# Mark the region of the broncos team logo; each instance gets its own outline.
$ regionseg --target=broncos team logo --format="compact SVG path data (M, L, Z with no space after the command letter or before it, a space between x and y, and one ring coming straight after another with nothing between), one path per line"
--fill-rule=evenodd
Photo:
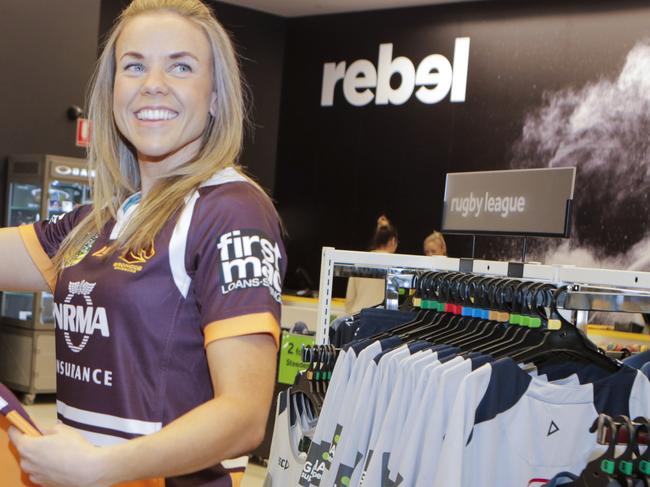
M145 249L141 249L136 252L131 251L119 257L120 260L128 264L140 264L144 263L150 259L155 255L155 249L152 242L149 248Z
M133 250L126 252L119 257L118 262L113 263L113 269L131 273L136 273L142 270L144 264L156 255L153 241L148 248L133 251Z

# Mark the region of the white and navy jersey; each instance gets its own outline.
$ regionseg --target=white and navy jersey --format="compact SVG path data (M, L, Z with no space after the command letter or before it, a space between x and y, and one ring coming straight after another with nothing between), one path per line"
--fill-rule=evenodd
M304 432L304 424L299 411L295 404L296 398L291 396L291 389L279 392L276 408L276 416L274 425L273 436L267 472L264 483L264 487L291 487L296 486L306 459L306 454L299 451L299 444Z
M357 350L352 348L340 352L338 356L320 413L319 418L309 450L307 460L304 465L304 469L299 480L299 485L305 487L309 486L313 475L315 481L319 481L325 466L325 459L322 455L328 455L330 447L329 440L333 437L336 426L337 413L344 396L357 355Z
M438 393L438 385L443 372L465 362L462 357L451 354L429 365L425 369L421 399L414 406L413 413L409 413L402 433L398 438L389 462L389 485L406 486L412 486L420 466L420 462L426 450L426 439L423 426L428 418L430 409Z
M281 285L286 266L286 259L277 216L267 197L234 169L225 169L187 198L186 205L162 229L147 249L109 254L107 250L139 206L139 193L127 199L122 206L115 221L109 221L99 235L93 236L57 277L51 261L63 240L88 212L90 207L81 207L60 218L19 227L26 248L53 290L56 334L57 411L62 422L77 429L95 445L111 445L154 432L214 396L204 348L215 340L257 333L271 334L277 342L279 335ZM231 486L231 480L225 468L216 467L211 471L167 480L167 485L198 485Z
M445 434L435 479L432 485L467 487L479 485L506 487L539 487L560 471L581 472L594 450L596 436L588 430L600 412L613 416L623 414L629 417L650 416L650 381L638 371L625 367L613 374L592 384L553 384L527 374L510 359L503 359L494 363L485 365L465 377L461 383Z
M410 355L411 351L408 345L404 345L392 350L388 351L375 358L368 367L364 377L359 396L362 400L357 403L351 424L352 428L343 430L337 454L330 470L329 474L336 473L333 484L336 487L352 485L359 479L363 469L363 463L376 419L383 414L387 405L387 399L394 384L396 365L404 358Z
M378 372L378 364L372 359L365 368L365 372L357 395L358 401L355 401L355 406L350 417L343 418L343 427L338 431L335 454L323 475L321 485L327 487L337 485L337 479L341 476L347 476L349 482L355 462L356 458L357 444L361 435L368 434L367 425L362 419L363 414L362 409L371 408L376 404L376 396L378 391L375 386L375 382ZM344 465L344 473L340 471L340 465ZM345 465L352 463L351 468ZM373 412L366 411L367 415Z
M388 480L382 480L381 484L376 481L376 477L366 476L368 482L363 486L388 486L397 485L401 487L432 485L438 463L438 459L448 418L450 414L458 388L463 377L484 364L491 361L490 357L475 353L470 353L467 361L460 357L454 357L444 363L434 362L425 369L422 380L423 387L413 402L420 406L407 412L407 419L395 439L394 444L389 452L388 473ZM578 383L578 379L575 375L560 381L562 383Z
M491 361L491 357L471 354L470 359L445 368L441 367L435 395L423 423L421 425L423 436L426 440L426 444L421 451L417 471L413 473L416 480L415 485L432 485L434 475L437 469L439 456L443 441L443 437L459 386L463 378L479 367ZM409 484L405 483L404 487Z
M418 352L402 361L400 365L400 372L388 403L383 420L378 427L374 428L359 485L367 486L380 485L387 485L388 479L388 462L395 440L402 429L409 405L413 399L416 382L424 379L421 374L425 366L437 360L437 353L430 348Z
M360 484L368 456L378 441L382 425L389 407L391 398L395 393L401 374L406 372L406 368L413 356L419 354L426 348L432 345L427 342L416 342L408 345L406 352L402 355L396 353L389 357L384 358L385 362L381 368L381 374L376 406L372 418L370 418L370 435L367 442L361 442L358 446L358 453L361 455L360 460L355 467L349 483L350 486L357 486Z
M402 427L397 432L394 442L389 460L389 479L395 481L403 455L408 446L421 429L419 423L416 419L425 400L425 394L427 387L428 381L431 377L431 372L440 365L455 358L458 349L444 345L440 345L432 348L435 350L436 360L424 366L415 385L412 400L407 402L407 410L404 416L405 419Z
M323 483L324 486L333 484L336 471L333 471L332 466L338 455L338 445L343 432L348 425L352 425L352 420L356 406L360 399L362 385L365 374L376 356L400 343L400 338L392 337L384 340L374 342L359 352L343 396L343 401L337 411L332 411L336 413L336 423L331 437L327 443L329 443L329 451L322 454L325 461L324 469L320 479L312 474L311 484L318 486L327 479L327 483Z

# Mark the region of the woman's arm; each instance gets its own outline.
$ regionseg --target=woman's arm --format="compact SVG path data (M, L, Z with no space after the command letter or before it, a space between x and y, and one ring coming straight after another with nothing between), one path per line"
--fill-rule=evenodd
M235 458L251 451L263 441L274 388L277 349L271 335L249 335L214 341L206 349L215 393L215 398L174 421L157 434L139 438L112 449L106 456L109 473L113 474L120 471L124 475L111 478L112 482L155 477L166 477L184 474L212 466L224 459Z
M30 256L21 237L17 227L11 227L7 228L0 228L0 290L7 291L50 291L49 287L38 268Z
M38 438L28 438L12 430L11 436L21 455L23 468L36 482L48 485L87 486L105 486L132 480L182 475L215 465L223 460L240 456L254 449L263 439L274 387L277 348L271 335L248 335L213 341L206 349L215 394L215 398L199 406L171 423L155 434L141 437L116 446L99 448L91 446L70 428L58 427L54 434Z
M358 282L356 278L352 277L348 279L346 292L345 303L345 310L347 314L351 314L355 310L357 295L357 286Z

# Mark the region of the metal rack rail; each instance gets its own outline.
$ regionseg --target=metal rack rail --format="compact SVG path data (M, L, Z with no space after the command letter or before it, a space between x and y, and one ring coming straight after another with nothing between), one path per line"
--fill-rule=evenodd
M629 271L579 267L563 265L548 265L472 259L464 259L435 256L431 257L410 255L338 250L331 247L324 247L322 253L317 322L317 343L324 344L328 342L333 281L334 277L367 277L382 278L386 280L386 307L393 310L397 307L399 288L409 288L414 274L419 271L431 270L464 272L499 277L507 277L549 282L558 285L572 285L560 306L566 310L593 311L611 311L641 313L650 313L650 272Z

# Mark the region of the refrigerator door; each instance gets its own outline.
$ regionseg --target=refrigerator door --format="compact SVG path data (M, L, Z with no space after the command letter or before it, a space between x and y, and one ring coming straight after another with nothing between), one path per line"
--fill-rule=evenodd
M52 180L49 185L48 192L47 218L66 213L81 205L90 203L90 189L88 185L79 182L75 182L58 180Z
M8 219L7 226L17 226L23 224L34 223L40 219L41 197L41 188L35 184L19 183L14 182L9 185L10 196L8 212Z
M16 226L33 223L40 220L41 196L41 189L38 185L25 183L19 183L13 182L9 186L8 226ZM23 322L29 322L33 319L34 303L34 293L3 292L2 295L2 303L0 307L0 313L2 317L9 318Z

